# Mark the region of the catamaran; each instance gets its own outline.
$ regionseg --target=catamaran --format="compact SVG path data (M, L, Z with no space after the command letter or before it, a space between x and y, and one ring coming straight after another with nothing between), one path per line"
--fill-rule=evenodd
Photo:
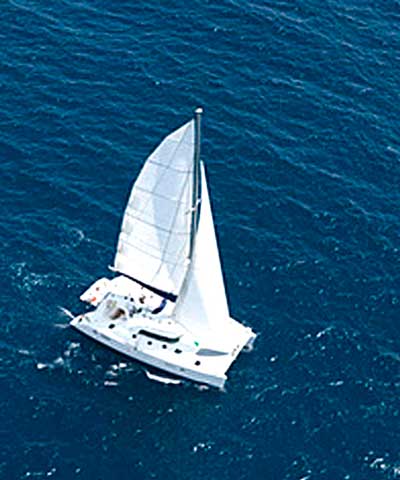
M204 165L200 158L201 108L197 108L193 119L166 137L146 161L132 189L123 218L113 267L114 278L100 278L79 297L95 308L72 319L71 325L84 334L119 352L169 374L223 389L229 368L242 349L251 349L256 335L250 328L241 324L230 316L213 219Z

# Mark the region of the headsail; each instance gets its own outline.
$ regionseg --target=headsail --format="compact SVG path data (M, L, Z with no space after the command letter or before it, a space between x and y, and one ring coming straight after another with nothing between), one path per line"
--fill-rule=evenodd
M175 313L177 321L198 335L206 334L208 330L223 332L224 325L230 322L229 312L217 241L214 226L205 173L204 165L201 163L201 185L202 195L199 224L195 241L193 257L183 291L178 299Z
M195 126L192 120L168 136L148 158L134 185L124 215L114 265L116 270L164 292L178 294L187 271L187 260L190 248L190 236L192 212L193 170Z

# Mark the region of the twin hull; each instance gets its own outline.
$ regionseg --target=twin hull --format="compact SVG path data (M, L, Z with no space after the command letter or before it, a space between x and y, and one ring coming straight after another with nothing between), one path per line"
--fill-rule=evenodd
M188 348L188 343L184 344L180 342L169 343L160 339L146 337L136 333L132 334L133 329L128 329L125 324L111 329L107 323L96 321L95 311L86 314L77 316L71 321L71 325L79 331L97 341L129 357L174 375L222 389L227 378L226 373L232 363L244 347L250 347L256 335L251 330L232 319L232 341L230 351L220 352L215 350L203 349L208 355L198 355L199 348Z

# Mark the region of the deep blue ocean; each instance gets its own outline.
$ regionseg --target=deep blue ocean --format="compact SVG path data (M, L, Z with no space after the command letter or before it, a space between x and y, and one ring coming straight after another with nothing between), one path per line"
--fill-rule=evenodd
M400 2L396 0L302 0L143 1L63 0L3 0L0 17L0 285L1 289L0 372L0 479L204 479L369 480L400 479L400 79ZM148 381L142 367L80 335L68 326L69 319L60 306L79 314L84 308L78 297L99 276L109 275L121 219L132 183L145 159L165 135L190 119L195 106L204 106L202 157L206 164L232 315L258 332L254 351L240 356L231 369L225 392L198 389L194 385L168 386Z

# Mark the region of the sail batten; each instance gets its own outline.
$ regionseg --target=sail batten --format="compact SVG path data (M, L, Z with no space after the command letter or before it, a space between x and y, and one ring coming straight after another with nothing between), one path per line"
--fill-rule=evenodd
M159 257L159 251L153 247L149 246L148 244L146 245L141 246L136 243L135 244L128 242L130 241L125 241L126 245L131 248L139 250L142 254L148 255L154 259L158 259ZM168 257L168 255L164 255L165 259L164 262L174 266L176 265L176 257ZM128 259L129 259L129 255L125 254L124 251L120 251L119 254L124 256ZM154 253L150 252L152 250Z
M171 170L177 173L185 174L190 174L192 173L192 169L184 169L174 168L173 166L169 165L165 165L159 162L152 160L149 159L148 162L150 164L158 166L165 169Z
M178 203L182 203L186 205L186 203L179 199L174 198L176 197L171 197L164 195L160 193L156 193L149 190L143 188L139 186L135 186L137 190L145 193L154 195L154 196L164 200L168 200L177 202Z
M117 270L161 290L178 294L185 277L187 269L187 259L190 247L192 183L194 148L194 121L190 121L167 137L163 141L150 156L145 163L134 185L124 214L114 263Z
M153 223L147 221L129 212L129 213L126 214L133 219L139 222L141 222L147 225L155 228L161 231L175 235L180 236L187 236L187 232L181 231L181 232L166 228L160 227L160 226Z

